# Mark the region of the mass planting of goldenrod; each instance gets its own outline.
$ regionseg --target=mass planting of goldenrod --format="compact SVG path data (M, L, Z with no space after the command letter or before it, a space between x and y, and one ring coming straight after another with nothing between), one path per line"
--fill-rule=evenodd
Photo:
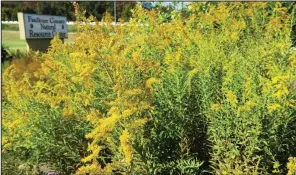
M185 11L172 11L168 20L163 18L158 10L146 10L140 7L134 9L132 19L127 23L111 24L113 18L107 13L100 24L88 25L89 21L96 21L93 17L87 18L75 3L78 32L73 44L63 44L57 37L53 39L51 47L47 53L27 59L17 59L3 72L2 145L4 155L18 157L18 163L6 162L7 167L22 167L15 170L19 173L29 174L38 173L38 165L45 162L51 165L61 174L89 174L93 175L108 174L198 174L205 173L222 175L231 174L295 174L296 140L296 88L293 84L296 80L296 52L292 44L292 26L295 25L294 6L287 7L285 3L267 2L223 2L211 3L198 2L190 4Z

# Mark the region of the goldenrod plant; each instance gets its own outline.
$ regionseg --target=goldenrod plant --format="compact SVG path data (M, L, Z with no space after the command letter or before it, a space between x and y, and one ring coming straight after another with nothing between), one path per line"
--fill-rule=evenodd
M106 14L100 23L93 17L86 18L83 11L74 3L78 29L75 42L71 44L62 44L58 37L53 39L51 47L47 53L29 59L12 61L11 65L3 72L3 101L2 120L3 124L2 153L14 156L19 155L19 163L27 166L23 172L29 174L44 162L53 165L60 174L88 174L92 175L109 174L141 175L146 174L179 174L186 175L207 173L220 175L233 174L293 174L293 158L296 152L296 92L292 85L296 78L296 53L291 40L292 28L295 23L295 5L287 8L286 4L277 2L192 2L185 11L171 11L170 20L164 19L156 9L146 10L138 6L133 11L133 18L127 23L120 22L116 25L112 25L113 20L111 14ZM90 25L93 20L96 24Z
M288 161L289 159L289 161L287 165L288 171L288 175L295 175L296 173L296 158L294 157L289 157Z

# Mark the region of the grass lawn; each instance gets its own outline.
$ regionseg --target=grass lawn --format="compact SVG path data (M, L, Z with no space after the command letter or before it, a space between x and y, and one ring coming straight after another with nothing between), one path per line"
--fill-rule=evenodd
M26 50L27 45L25 40L20 40L20 36L19 31L3 30L2 31L2 44L10 49L14 50L18 49L21 50ZM74 42L75 38L75 33L68 33L68 39L65 39L65 43L69 43Z

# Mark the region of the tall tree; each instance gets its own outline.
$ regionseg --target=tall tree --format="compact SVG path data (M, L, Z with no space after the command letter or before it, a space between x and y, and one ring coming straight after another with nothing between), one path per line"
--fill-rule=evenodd
M74 12L74 8L71 2L58 2L54 1L48 2L32 2L1 2L2 6L1 11L2 15L1 20L17 21L17 12L32 13L40 14L57 15L66 16L68 20L75 21ZM78 2L81 8L86 10L86 16L94 15L100 21L103 16L103 14L107 11L113 14L114 10L113 1L100 1L96 2L92 1L86 1L84 2ZM117 14L117 19L120 18L124 19L126 22L131 16L130 10L135 7L136 2L116 2Z

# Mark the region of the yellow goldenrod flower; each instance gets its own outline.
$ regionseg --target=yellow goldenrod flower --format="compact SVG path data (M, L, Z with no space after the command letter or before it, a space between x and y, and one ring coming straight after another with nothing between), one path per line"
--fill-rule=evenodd
M125 129L122 133L122 135L120 137L120 142L121 144L119 148L119 151L123 153L125 157L125 162L128 164L126 165L130 165L132 161L132 157L133 149L131 145L131 136L127 129Z
M218 104L213 104L212 103L211 110L216 111L217 111L222 107Z
M146 82L146 88L151 89L152 88L152 84L161 82L157 79L153 77L149 78Z
M233 92L229 91L226 93L226 97L228 101L229 103L230 101L230 103L233 107L237 107L236 106L238 102L238 101L236 96Z
M238 33L236 32L232 32L232 34L230 36L231 40L235 41L239 39Z
M289 159L289 162L287 164L288 174L286 175L295 175L296 173L296 157L289 157L288 161Z
M278 110L282 108L283 107L279 104L271 104L273 105L269 105L268 108L268 112L271 113Z

